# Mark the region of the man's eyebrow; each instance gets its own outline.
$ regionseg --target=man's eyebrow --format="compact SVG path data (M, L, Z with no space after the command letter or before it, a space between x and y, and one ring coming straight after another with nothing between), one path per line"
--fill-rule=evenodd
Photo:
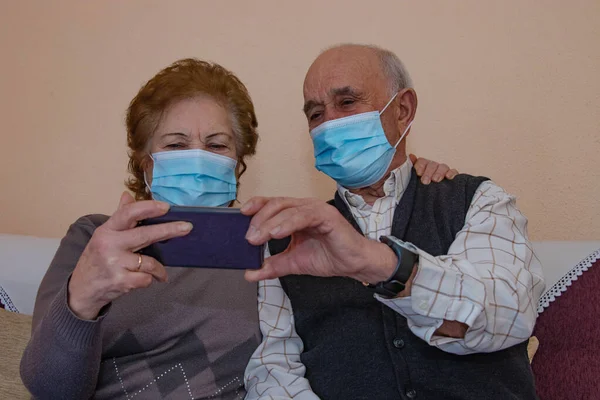
M310 101L305 102L303 109L304 114L307 115L308 115L309 111L317 106L322 105L324 104L322 102L318 102L313 100L308 100Z
M362 93L354 88L350 86L344 86L346 87L336 88L332 88L329 93L333 96L350 95L357 97L363 96L362 95Z
M346 87L332 88L330 91L330 95L333 97L348 95L358 98L362 98L364 93L350 86L344 86ZM308 100L304 105L303 110L306 115L308 115L308 112L313 108L317 106L321 106L325 103L321 102L317 102L313 100Z

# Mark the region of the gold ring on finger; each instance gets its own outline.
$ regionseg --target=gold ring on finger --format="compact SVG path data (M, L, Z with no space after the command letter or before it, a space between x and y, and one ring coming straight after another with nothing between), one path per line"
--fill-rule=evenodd
M138 271L141 269L143 258L142 260L142 255L140 254L138 254L138 262L136 271Z

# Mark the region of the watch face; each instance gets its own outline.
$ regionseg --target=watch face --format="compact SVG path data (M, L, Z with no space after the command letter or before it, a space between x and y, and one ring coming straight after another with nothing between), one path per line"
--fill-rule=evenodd
M416 247L412 243L404 242L405 248L410 251L416 254L418 254L418 251Z
M415 254L419 254L417 248L413 244L409 242L405 242L399 239L392 236L389 236L390 239L398 245Z

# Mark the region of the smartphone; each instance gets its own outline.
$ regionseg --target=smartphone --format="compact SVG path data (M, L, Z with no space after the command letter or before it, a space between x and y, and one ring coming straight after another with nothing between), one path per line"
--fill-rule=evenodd
M141 250L140 253L155 258L165 266L176 267L211 268L232 269L258 269L262 266L264 259L264 245L256 246L249 243L245 238L246 233L250 224L251 217L241 214L240 209L221 207L194 207L172 206L167 214L160 217L143 220L139 225L151 225L175 221L186 221L193 224L193 230L185 236L178 237L155 243Z

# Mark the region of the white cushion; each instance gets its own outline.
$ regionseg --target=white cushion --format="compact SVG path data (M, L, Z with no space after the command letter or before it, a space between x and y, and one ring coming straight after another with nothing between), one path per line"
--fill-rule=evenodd
M38 287L58 247L60 240L19 235L0 234L0 283L20 313L32 314ZM547 241L545 242L533 242L533 246L543 265L546 281L547 290L580 261L594 251L600 248L600 241Z
M541 261L544 272L547 291L553 285L563 276L571 270L576 264L596 250L600 249L600 241L543 241L539 242L533 242L533 246L536 254Z
M60 243L60 239L39 238L35 237L18 235L0 234L0 286L2 286L14 305L20 313L32 314L38 287Z

